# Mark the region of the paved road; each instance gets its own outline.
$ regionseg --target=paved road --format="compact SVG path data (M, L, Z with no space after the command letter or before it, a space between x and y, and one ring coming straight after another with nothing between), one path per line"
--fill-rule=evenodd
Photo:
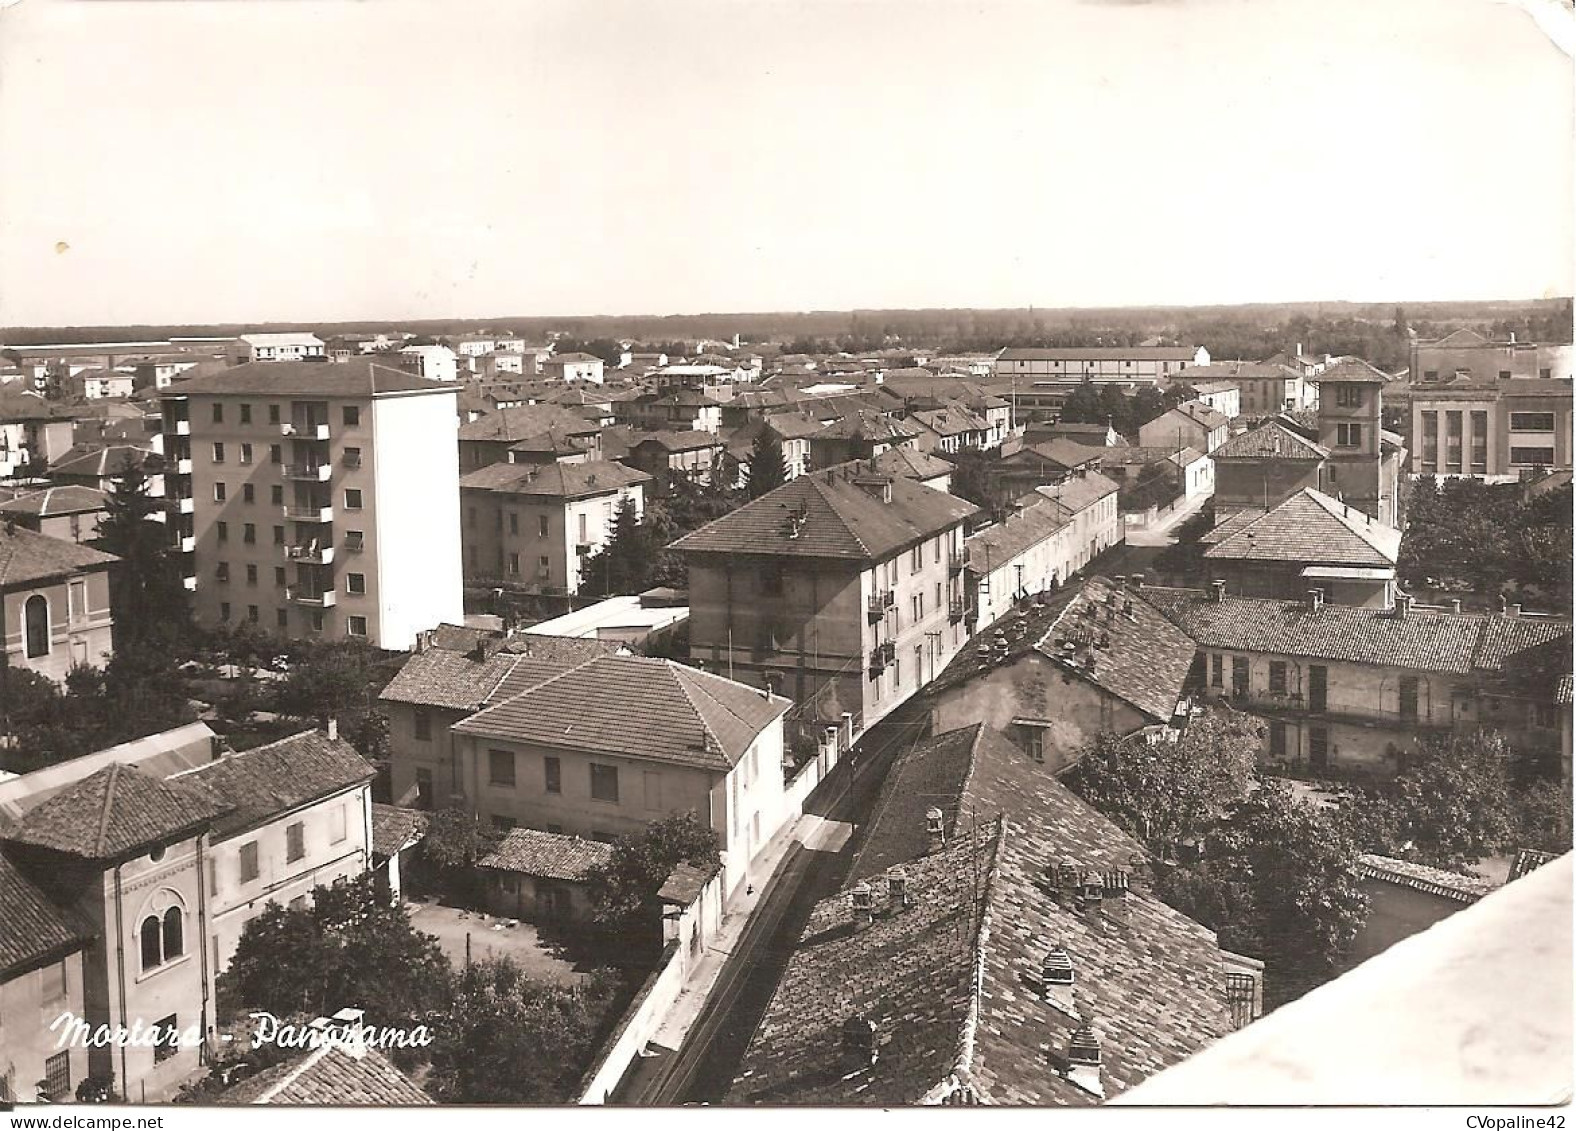
M768 884L749 927L743 934L683 1047L667 1064L624 1102L649 1105L721 1102L816 902L840 888L859 842L855 837L837 853L801 848L791 852ZM860 741L851 759L842 763L807 809L831 820L856 822L871 810L893 760L918 737L924 714L919 708L905 707L877 725Z

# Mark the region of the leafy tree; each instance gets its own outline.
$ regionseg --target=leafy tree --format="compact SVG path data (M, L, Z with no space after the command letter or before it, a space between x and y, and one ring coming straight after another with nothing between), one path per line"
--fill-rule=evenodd
M311 646L293 667L279 689L278 707L281 711L304 718L325 719L368 709L376 692L383 682L376 653L369 646L358 641L345 640Z
M148 480L141 463L131 459L113 481L105 501L105 515L99 525L97 547L121 559L111 572L111 603L115 615L114 634L117 649L139 640L164 639L180 631L190 617L177 562L168 551L166 526L153 518L160 510L160 502L150 497Z
M750 499L758 498L784 484L788 478L787 463L783 456L781 444L770 430L764 427L757 432L748 461L747 480L747 492Z
M532 980L511 960L504 958L476 962L456 976L452 1004L434 1028L436 1039L431 1049L432 1069L425 1087L441 1102L459 1104L544 1104L572 1101L578 1084L612 1019L620 997L617 977L602 971L577 986L559 986Z
M1199 838L1249 791L1258 749L1257 723L1249 716L1218 706L1192 721L1176 741L1147 742L1142 736L1119 737L1109 733L1101 734L1062 780L1081 797L1163 857L1170 857L1179 841Z
M637 517L632 499L626 499L620 504L608 541L596 552L586 558L581 571L581 593L592 597L643 592L652 586L658 548L651 526Z
M315 1017L349 1006L365 1009L370 1025L413 1024L447 1004L451 967L434 938L414 929L404 908L380 897L373 877L363 876L329 887L316 887L311 906L293 909L273 904L247 924L231 962L219 982L225 1006L265 1010L281 1017L302 1012Z
M655 930L655 894L676 866L685 861L703 868L715 868L721 862L717 834L689 812L653 821L643 832L626 836L614 843L612 861L590 872L588 884L597 920L605 929L634 945L650 944L660 937Z
M460 904L479 907L482 893L476 863L496 847L503 834L489 826L483 826L475 816L460 808L439 809L429 815L417 857L417 865L424 881Z
M965 448L947 457L955 466L950 478L949 494L973 503L989 513L994 507L990 485L992 464L996 461L992 455L973 448Z

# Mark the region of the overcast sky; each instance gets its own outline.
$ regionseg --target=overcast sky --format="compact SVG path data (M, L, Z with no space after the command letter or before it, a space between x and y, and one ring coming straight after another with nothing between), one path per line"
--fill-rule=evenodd
M1377 301L1569 295L1573 289L1572 61L1521 8L1478 0L914 0L439 2L24 3L0 14L0 325L349 319L931 306L1067 306L1337 299Z

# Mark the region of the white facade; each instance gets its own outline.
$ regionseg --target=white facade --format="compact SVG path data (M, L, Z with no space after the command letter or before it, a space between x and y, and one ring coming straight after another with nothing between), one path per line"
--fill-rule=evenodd
M410 369L425 378L436 381L452 382L458 379L457 353L447 347L441 345L406 346L398 352L405 358Z
M281 333L277 334L247 334L237 339L231 353L231 363L317 360L326 358L325 344L317 336L307 333Z

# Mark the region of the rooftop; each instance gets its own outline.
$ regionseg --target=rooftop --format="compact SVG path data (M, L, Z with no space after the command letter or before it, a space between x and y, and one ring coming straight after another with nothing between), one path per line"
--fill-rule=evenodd
M204 376L175 381L160 394L164 397L180 397L190 395L232 395L249 394L264 397L308 396L361 399L384 394L417 392L428 393L453 393L457 386L423 378L404 369L367 357L360 357L341 362L254 362L226 368Z
M573 436L591 435L598 431L598 425L580 411L557 404L538 403L499 409L460 427L458 437L462 441L480 441L517 442L550 432Z
M1269 420L1250 430L1230 438L1216 448L1212 455L1215 460L1278 458L1316 461L1329 458L1329 450L1274 420Z
M105 509L106 494L101 490L83 486L69 485L60 487L53 487L20 495L0 504L0 513L45 517L86 513Z
M107 479L119 474L131 466L142 467L153 453L151 448L132 445L111 445L95 450L86 451L74 447L53 464L50 470L50 475L90 476L101 479Z
M48 798L26 812L20 821L5 830L4 839L96 861L120 859L161 844L194 835L228 812L231 806L200 788L175 781L162 781L143 770L115 763Z
M166 780L188 786L201 786L228 812L211 822L212 836L219 841L255 827L274 817L372 780L377 771L349 743L314 729L239 753L230 753L206 765Z
M1373 383L1385 385L1395 380L1393 376L1358 358L1346 356L1308 379L1320 385L1328 383Z
M1000 360L1074 360L1085 359L1100 360L1111 359L1192 361L1197 353L1197 347L1062 347L1058 348L1005 348L998 356Z
M105 568L119 559L112 555L84 546L23 529L0 524L0 590L27 585L88 570Z
M59 908L12 862L0 852L0 982L7 980L14 974L34 967L87 944L87 934Z
M649 482L652 477L647 473L614 461L593 460L582 463L494 463L465 474L459 482L461 488L493 491L503 494L579 498L613 493L633 485Z
M903 476L863 475L860 463L851 463L801 476L676 541L671 548L690 553L732 553L842 559L868 563L882 561L900 551L958 525L979 508ZM882 487L890 491L890 500L881 498Z
M477 867L513 872L534 877L583 883L593 869L609 864L613 858L613 846L583 838L526 828L515 828L509 830L494 850L477 861Z
M615 644L553 636L517 635L503 641L494 634L453 625L441 625L430 643L419 646L381 693L380 700L469 712L502 698L505 686L522 687L615 650Z
M435 1102L376 1049L349 1050L337 1042L329 1042L300 1056L271 1067L239 1083L217 1097L214 1102L223 1105L375 1106L383 1107L424 1106Z
M1306 487L1211 546L1204 554L1207 560L1338 563L1359 566L1394 567L1400 550L1401 532L1314 489Z
M375 857L390 858L422 837L426 828L428 815L421 811L374 802L372 806L372 852Z
M670 660L630 656L605 655L550 677L454 725L454 732L576 750L617 754L715 770L729 771L767 727L789 710L792 702Z

